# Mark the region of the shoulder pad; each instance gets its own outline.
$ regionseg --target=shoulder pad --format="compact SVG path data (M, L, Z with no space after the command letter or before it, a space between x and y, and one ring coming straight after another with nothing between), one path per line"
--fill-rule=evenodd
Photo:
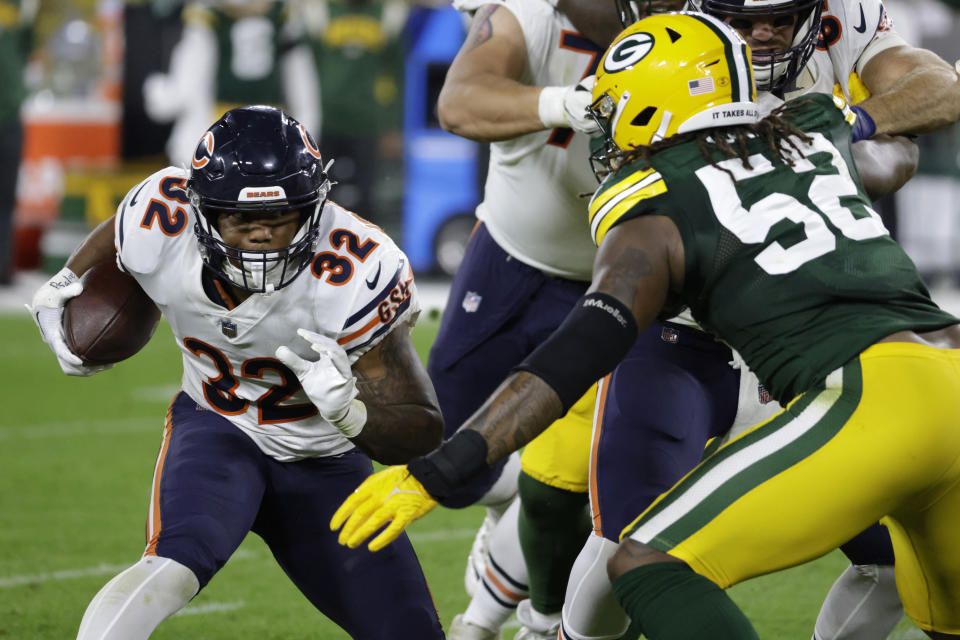
M165 247L192 231L190 208L186 193L186 173L182 170L172 166L155 173L131 189L120 204L115 219L116 245L120 262L125 270L144 274L152 272L163 258Z
M610 175L598 189L589 203L589 218L591 234L598 247L607 232L629 211L641 201L667 192L667 186L660 173L651 168L624 174L620 172Z

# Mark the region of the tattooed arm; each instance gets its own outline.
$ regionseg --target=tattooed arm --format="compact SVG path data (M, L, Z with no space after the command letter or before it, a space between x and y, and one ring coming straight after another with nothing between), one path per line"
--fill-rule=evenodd
M414 456L424 454L440 444L443 431L443 422L432 385L415 350L407 328L401 326L394 329L375 347L356 361L353 368L359 394L367 409L367 421L361 433L351 441L373 459L384 464L402 464Z
M564 403L559 392L543 378L527 370L512 374L450 440L427 455L413 458L408 465L391 467L366 479L342 504L331 520L331 530L342 529L338 541L354 549L378 531L382 531L368 545L375 552L396 538L409 523L425 515L481 470L532 440L563 412ZM683 244L675 224L665 217L651 216L627 220L606 233L595 263L592 292L568 316L566 320L534 354L560 352L560 358L541 358L539 372L565 388L565 394L578 397L596 380L614 366L636 340L636 331L654 320L672 287L677 288L683 280ZM593 358L590 351L603 352L611 341L616 349L606 349L607 358ZM568 370L576 385L562 379ZM623 314L634 314L636 322L632 324Z
M594 278L588 293L600 293L612 296L632 311L637 326L641 331L657 317L671 289L677 291L682 285L684 277L684 251L681 237L674 223L666 217L646 216L625 221L608 232L602 243L594 264ZM487 443L487 463L492 464L529 442L562 415L562 404L556 391L538 376L524 370L511 375L461 428L478 431ZM597 344L581 344L581 349L588 350L596 348ZM610 371L598 372L597 380ZM571 356L572 363L580 361Z
M568 17L574 26L585 36L603 49L607 48L616 36L625 28L621 21L616 2L599 2L595 0L557 0L557 9ZM649 2L636 3L642 14L638 18L646 17L648 9L651 14L682 10L686 0L653 0Z
M656 318L671 291L678 293L683 286L685 253L680 233L673 221L663 216L643 216L625 221L612 228L604 237L594 263L592 283L588 292L605 293L615 297L631 309L638 327L642 330Z
M527 66L526 44L519 22L511 11L499 5L485 5L476 11L467 37L448 72L438 100L437 111L441 127L460 136L482 142L505 140L545 128L539 117L538 104L541 87L527 85L519 82Z

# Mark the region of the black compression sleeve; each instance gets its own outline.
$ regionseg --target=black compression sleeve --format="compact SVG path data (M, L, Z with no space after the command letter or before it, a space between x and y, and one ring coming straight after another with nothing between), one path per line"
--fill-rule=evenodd
M513 370L518 371L529 371L542 379L556 391L563 405L564 413L598 380L614 369L625 356L637 339L638 329L630 309L615 297L601 293L590 293L580 299L557 330L541 345Z
M469 429L464 429L456 433L437 449L427 455L414 458L407 465L409 471L424 487L432 497L441 503L470 479L488 467L486 460L488 450L487 443L479 432Z

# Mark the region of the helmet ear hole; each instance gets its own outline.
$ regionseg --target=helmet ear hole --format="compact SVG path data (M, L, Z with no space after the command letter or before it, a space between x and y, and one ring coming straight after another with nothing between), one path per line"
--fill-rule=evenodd
M637 114L631 122L631 125L641 127L646 126L651 120L658 109L654 106L648 106Z

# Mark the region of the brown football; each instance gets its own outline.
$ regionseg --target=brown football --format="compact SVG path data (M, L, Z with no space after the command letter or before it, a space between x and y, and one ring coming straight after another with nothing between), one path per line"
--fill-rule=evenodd
M63 325L66 342L71 351L80 357L86 365L100 365L116 363L130 357L139 351L151 338L159 322L160 311L131 275L121 272L112 259L98 264L88 270L81 278L84 288L81 294L68 301L65 306L63 316Z

